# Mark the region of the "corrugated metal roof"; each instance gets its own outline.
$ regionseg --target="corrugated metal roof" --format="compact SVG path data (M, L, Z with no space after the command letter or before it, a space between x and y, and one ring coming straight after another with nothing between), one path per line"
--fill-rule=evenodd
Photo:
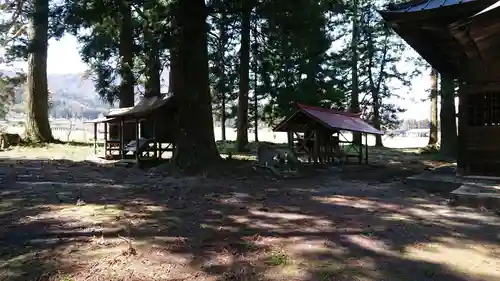
M342 130L354 132L383 135L383 133L364 121L359 117L359 113L355 113L345 112L328 109L306 105L301 104L297 104L298 110L315 119L319 122L327 126L331 129L338 130ZM292 117L284 121L277 126L273 131L280 131L282 126L286 126L286 123L292 119L296 115L295 113Z
M474 0L416 0L418 1L413 1L401 4L391 5L389 6L389 10L386 12L415 12L434 9L449 6L476 1Z
M317 119L326 125L333 129L343 130L357 132L382 135L383 133L361 119L350 114L341 113L330 110L327 109L309 106L299 105L299 108L308 114Z

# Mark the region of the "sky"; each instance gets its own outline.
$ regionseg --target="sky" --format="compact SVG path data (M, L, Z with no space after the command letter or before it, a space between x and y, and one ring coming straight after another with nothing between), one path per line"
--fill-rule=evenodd
M79 45L75 37L71 35L66 35L58 41L52 39L49 41L47 69L49 74L57 74L80 73L84 72L88 68L81 60L78 50L79 50ZM398 92L398 95L402 97L402 99L392 100L397 104L407 111L399 116L405 119L422 119L429 118L430 114L430 107L429 102L422 102L421 100L425 98L427 94L426 91L430 85L430 78L428 73L424 73L422 76L415 78L412 82L412 86L409 93L406 90Z

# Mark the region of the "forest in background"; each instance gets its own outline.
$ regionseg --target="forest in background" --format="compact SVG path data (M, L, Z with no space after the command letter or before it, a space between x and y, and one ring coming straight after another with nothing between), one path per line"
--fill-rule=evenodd
M19 76L2 76L4 106L18 87L26 87L24 99L26 120L26 138L35 141L53 141L47 117L50 103L47 81L47 47L49 38L59 38L67 33L76 36L82 45L80 52L83 60L89 67L88 75L93 81L96 92L107 103L116 103L121 107L133 106L138 95L146 97L161 96L161 76L165 68L169 70L169 94L177 96L179 101L179 137L175 162L182 167L209 165L218 159L212 128L215 121L235 120L237 131L237 150L244 150L248 142L249 129L261 123L269 125L275 124L293 111L296 102L362 113L362 117L378 129L387 130L398 128L401 122L397 114L404 111L394 103L397 90L403 87L411 87L411 79L423 71L433 76L433 85L429 92L431 115L431 146L437 143L437 105L439 95L441 102L441 147L450 153L454 151L456 132L454 98L457 88L457 82L446 78L441 79L418 57L408 57L408 47L382 20L376 10L384 8L390 2L359 0L345 1L323 0L314 1L256 0L198 0L186 1L164 0L147 1L133 0L78 1L22 0L9 0L0 6L4 15L0 40L5 49L3 62L28 61L28 72ZM404 59L416 67L409 69L400 67ZM382 145L382 139L377 137L377 145Z

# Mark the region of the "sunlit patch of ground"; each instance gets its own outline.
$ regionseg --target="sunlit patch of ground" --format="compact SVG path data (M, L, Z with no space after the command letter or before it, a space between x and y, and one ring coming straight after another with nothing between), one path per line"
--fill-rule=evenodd
M89 155L93 152L93 148L90 144L88 145L57 144L49 144L38 147L22 146L12 147L5 151L0 151L0 159L65 159L75 161L83 161L87 159Z
M307 179L286 181L262 179L215 179L195 177L189 179L153 178L137 170L92 167L82 163L68 162L39 165L39 161L23 160L14 168L16 176L9 175L0 189L0 218L2 239L0 243L0 281L38 280L61 281L105 280L220 281L402 281L438 281L500 280L500 244L498 238L500 219L492 214L468 208L452 208L444 204L445 198L430 196L421 191L410 191L398 181L380 184L372 180L368 183L361 179L343 180L336 176L326 175ZM28 153L34 158L57 153L33 148Z

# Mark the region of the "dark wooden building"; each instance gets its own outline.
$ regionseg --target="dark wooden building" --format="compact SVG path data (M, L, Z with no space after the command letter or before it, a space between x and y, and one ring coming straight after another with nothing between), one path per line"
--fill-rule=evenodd
M473 176L500 176L500 6L496 0L421 0L395 5L390 5L387 10L379 12L395 31L442 75L458 79L460 83L459 91L458 158L458 174Z
M98 124L104 124L104 157L108 159L133 159L137 161L144 160L158 160L167 158L164 152L173 152L175 147L176 140L177 112L177 104L174 97L155 97L147 99L142 99L138 104L133 107L116 109L111 109L105 117L91 121L90 123L94 123L94 141L97 142Z
M288 144L292 151L299 155L304 155L308 157L309 162L327 164L343 160L348 161L350 157L357 158L359 163L364 162L368 163L368 146L365 142L364 151L362 146L356 146L344 136L343 132L347 131L364 135L366 142L369 134L382 135L383 133L361 119L359 114L311 106L298 103L296 111L288 118L279 123L273 130L277 132L287 132L288 136Z

